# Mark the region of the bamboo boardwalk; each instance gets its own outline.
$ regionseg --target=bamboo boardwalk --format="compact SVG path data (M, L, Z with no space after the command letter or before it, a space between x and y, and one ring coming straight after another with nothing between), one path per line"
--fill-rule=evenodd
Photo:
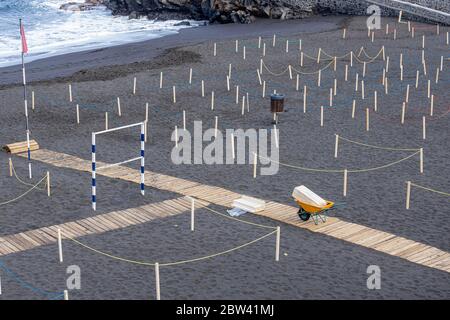
M315 225L312 221L304 222L297 217L298 208L274 202L267 202L265 211L256 214L304 229L368 248L424 266L433 268L450 273L450 253L431 246L385 232L361 225L345 221L338 218L329 218L326 224ZM223 188L205 185L191 181L157 173L146 171L145 176L145 185L152 187L177 193L187 196L191 196L204 201L226 207L230 207L233 200L238 198L242 195ZM42 149L33 152L33 159L55 166L89 172L90 172L92 162L70 155ZM140 182L139 171L127 167L119 166L97 171L97 174L112 178L117 178L136 183ZM18 246L31 245L36 239L30 238L26 232L20 236L16 235L4 237L0 239L2 250L11 246L10 241L15 240ZM49 237L49 233L54 237L57 226L42 229L44 234L41 238ZM136 212L137 208L125 210L126 211ZM90 229L83 232L97 232ZM144 209L148 212L152 205ZM84 226L76 227L83 230ZM99 167L105 163L98 163Z
M19 252L45 245L56 243L58 228L62 233L62 238L66 235L72 238L75 238L92 234L97 234L119 229L148 222L155 219L163 218L183 213L190 210L191 205L191 201L185 197L178 198L119 211L115 211L57 225L50 226L6 236L0 237L0 256ZM202 207L204 204L197 204L196 207Z

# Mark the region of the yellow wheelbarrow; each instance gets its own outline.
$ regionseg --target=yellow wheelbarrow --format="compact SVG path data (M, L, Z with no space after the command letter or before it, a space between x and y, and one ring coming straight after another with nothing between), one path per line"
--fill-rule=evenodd
M326 222L327 219L326 212L330 210L334 209L334 207L335 203L330 201L325 201L328 203L324 206L318 207L296 200L297 203L300 207L298 214L301 220L303 221L307 221L311 218L312 218L316 226L319 222L319 218L322 222Z

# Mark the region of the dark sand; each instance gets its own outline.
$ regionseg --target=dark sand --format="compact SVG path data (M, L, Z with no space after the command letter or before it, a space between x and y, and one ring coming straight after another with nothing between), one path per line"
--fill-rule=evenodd
M435 101L433 121L428 121L427 141L421 139L421 117L429 112L425 81L422 75L418 91L412 88L405 124L400 126L400 111L407 83L414 85L416 68L420 68L421 34L426 33L427 45L428 78L433 79L441 55L448 56L443 27L439 38L433 26L416 24L416 39L408 38L406 25L398 26L392 18L383 20L398 28L398 41L388 40L380 30L374 44L368 40L363 18L329 17L287 22L261 22L248 26L215 26L185 30L181 34L152 41L57 57L31 63L29 69L30 90L36 91L36 110L30 117L32 136L45 148L90 159L90 133L104 128L104 111L110 112L110 127L144 120L146 102L150 102L150 119L146 161L148 169L292 205L291 192L296 185L304 184L325 198L347 204L332 213L343 219L392 233L448 251L450 240L448 198L413 188L411 211L404 210L406 180L448 192L450 188L448 181L449 124L448 105L450 80L447 60L438 85L432 85ZM325 299L450 298L450 277L448 273L424 267L368 249L282 224L282 254L280 262L274 262L274 236L228 255L192 264L161 269L162 299ZM269 92L275 89L287 95L287 112L280 117L280 162L312 168L373 168L404 158L411 153L368 149L341 142L339 159L333 159L335 133L354 140L386 147L425 147L425 174L419 174L418 156L383 170L349 175L348 197L342 197L342 174L312 173L281 167L278 175L253 178L251 165L173 165L169 156L174 143L169 140L174 126L182 127L182 110L186 110L188 129L192 129L194 120L202 120L204 128L214 126L214 116L219 116L219 128L270 128L269 100L262 98L256 75L260 54L256 44L258 35L263 35L268 46L265 62L273 71L280 72L290 63L298 69L298 38L302 39L304 52L316 57L319 46L330 54L340 55L364 46L370 55L375 55L384 44L390 59L390 94L385 96L380 82L383 63L379 60L367 66L365 101L354 90L355 73L362 74L362 65L355 62L346 84L343 79L345 60L338 63L338 92L332 108L328 108L328 94L335 76L332 69L324 70L321 89L316 87L316 76L301 76L301 86L308 85L308 112L303 114L303 92L295 92L295 80L290 81L288 75L277 77L263 73ZM189 214L185 214L100 235L84 237L82 241L107 252L138 260L167 262L197 257L221 251L257 238L268 231L240 224L198 209L197 231L192 233L188 230ZM111 260L64 241L65 265L58 265L56 244L1 258L9 267L40 288L60 291L64 283L64 267L75 263L82 268L82 291L69 293L73 299L154 299L154 274L152 269ZM2 207L0 235L4 235L94 215L90 208L90 175L73 170L63 170L33 161L35 180L50 169L55 186L53 197L49 199L44 192L35 191L20 201ZM1 144L24 139L22 88L11 84L21 78L16 67L0 69L0 80L4 85L0 92ZM173 198L179 195L151 189L141 198L137 185L100 176L98 184L99 209L95 214ZM136 155L139 147L136 132L129 131L98 138L98 161L117 162ZM15 179L7 177L7 155L2 152L0 158L2 201L28 190ZM227 92L225 79L230 61L233 65L232 82L250 95L250 112L241 117L241 106L234 103L234 90ZM2 276L3 299L37 299L43 296L22 288L6 276ZM373 264L380 265L382 272L382 289L374 292L366 288L366 267ZM364 109L373 106L373 89L378 91L378 116L371 112L371 130L365 131ZM233 51L236 37L247 47L247 61ZM14 157L19 176L26 177L26 160ZM404 52L405 81L399 82L399 53ZM246 214L245 219L275 226L274 221ZM81 125L75 125L75 102L81 105ZM117 96L121 97L123 117L118 118L115 105ZM68 103L67 83L73 83L74 103ZM210 111L210 93L214 89L216 96L216 109ZM357 99L356 119L351 119L351 99ZM320 104L325 106L325 127L320 127ZM270 47L272 33L279 35L277 48ZM159 91L159 71L164 71L164 89ZM177 85L177 104L172 104L172 85ZM133 76L138 78L137 96L132 95ZM316 62L308 61L306 71L317 71ZM343 25L348 25L347 40L340 40ZM218 41L218 57L212 57L213 41ZM289 55L284 52L286 38L292 39ZM193 85L188 85L189 67L194 69ZM205 80L207 96L202 99L200 83Z

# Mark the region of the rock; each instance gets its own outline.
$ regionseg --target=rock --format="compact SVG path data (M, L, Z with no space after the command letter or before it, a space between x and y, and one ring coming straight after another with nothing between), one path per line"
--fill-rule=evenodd
M139 13L135 11L134 11L130 13L128 17L130 19L139 19L140 17Z
M93 9L96 6L101 5L103 4L105 0L87 0L83 3L79 2L69 2L65 4L62 4L60 7L61 10L76 11L84 11Z
M191 26L191 23L188 21L180 21L182 22L175 23L174 26Z

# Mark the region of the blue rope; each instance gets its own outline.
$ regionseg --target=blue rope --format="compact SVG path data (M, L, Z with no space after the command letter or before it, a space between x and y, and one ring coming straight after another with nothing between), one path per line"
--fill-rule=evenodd
M18 283L23 287L32 291L35 293L46 296L48 299L52 300L56 300L62 296L63 298L65 293L61 292L52 292L48 291L38 288L35 287L31 284L21 279L20 276L13 271L6 267L2 261L0 261L0 268L2 269L8 274Z

